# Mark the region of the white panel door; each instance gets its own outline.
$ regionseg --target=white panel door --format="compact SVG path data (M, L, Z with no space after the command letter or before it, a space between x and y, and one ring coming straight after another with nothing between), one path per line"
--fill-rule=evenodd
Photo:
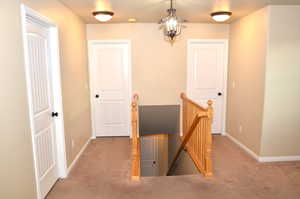
M93 121L94 136L130 136L130 90L130 71L129 42L99 42L95 41L90 43L90 68L92 108Z
M227 56L227 41L220 40L207 41L188 41L188 56L187 89L187 93L188 97L203 106L207 108L207 100L213 100L214 116L212 128L212 133L216 134L220 133L224 133L225 102L226 90L226 78Z
M29 85L31 110L33 121L33 135L35 162L38 171L37 176L41 195L43 199L50 190L58 178L58 172L56 160L56 157L54 121L52 116L53 98L51 87L51 80L49 67L50 63L49 56L49 29L31 21L27 20L26 27L26 34L28 45L28 66Z
M141 170L142 176L157 176L159 175L158 164L158 137L156 136L142 136L141 139Z

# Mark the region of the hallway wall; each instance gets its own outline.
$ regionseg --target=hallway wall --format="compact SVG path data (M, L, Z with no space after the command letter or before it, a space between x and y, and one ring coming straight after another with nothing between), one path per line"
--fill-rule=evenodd
M0 34L0 111L0 158L0 199L36 199L35 183L32 150L28 107L26 89L25 73L23 51L21 33L20 8L20 0L7 0L5 1L0 1L0 23L2 27Z
M299 143L300 137L300 60L299 56L300 54L300 6L271 6L269 15L270 17L268 26L269 30L268 51L266 69L264 118L261 156L300 156L300 147Z
M260 152L260 148L262 129L264 95L265 68L267 43L267 25L268 21L267 14L267 9L263 8L245 17L230 24L229 55L228 82L227 119L226 132L231 135L257 154Z
M300 6L268 6L239 20L233 22L230 26L230 55L228 89L227 132L236 139L254 152L258 157L271 157L271 160L283 160L282 156L290 156L286 159L299 159L300 155L300 146L298 142L300 139L299 128L300 130L300 109L299 105L300 97L300 61L299 57L300 45L300 24L299 20L300 14Z
M64 116L67 160L68 166L69 166L83 146L91 136L90 102L89 98L88 71L87 49L86 34L86 28L84 22L69 9L63 5L59 0L21 0L24 4L46 16L51 20L58 25L59 31L60 50L62 82ZM74 143L74 147L72 149L72 139Z
M186 63L187 39L228 39L228 24L212 24L190 23L186 24L187 28L183 29L183 32L180 38L172 45L168 42L164 41L162 30L159 30L159 25L155 23L124 23L120 24L87 24L87 40L131 40L132 44L132 69L133 73L132 77L133 87L133 91L139 93L141 105L171 105L180 103L180 93L186 90Z

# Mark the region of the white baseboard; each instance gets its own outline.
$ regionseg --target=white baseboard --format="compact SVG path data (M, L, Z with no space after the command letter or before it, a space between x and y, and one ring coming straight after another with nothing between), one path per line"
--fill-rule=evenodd
M255 159L258 161L259 161L259 157L256 153L251 150L246 146L239 141L238 140L227 133L223 135L226 136L232 141L245 151Z
M292 161L300 161L300 156L261 156L258 161L261 162L277 162Z
M225 133L224 136L226 136L232 141L249 154L255 159L260 162L275 162L292 161L300 161L300 156L259 156L254 152L247 147L235 138L230 135L227 133Z
M92 138L89 138L87 141L78 153L70 165L67 170L67 175L69 175L69 174L73 168L80 157L85 150L88 145L90 142Z

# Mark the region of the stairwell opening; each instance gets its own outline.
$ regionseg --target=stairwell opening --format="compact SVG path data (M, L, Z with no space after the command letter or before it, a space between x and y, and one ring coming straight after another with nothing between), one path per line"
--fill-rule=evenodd
M166 176L168 168L170 167L170 164L175 155L176 151L180 145L179 135L180 135L179 128L180 130L180 105L139 105L139 128L141 143L141 176L145 177L150 176ZM197 174L199 173L193 162L190 158L186 151L183 151L178 159L172 171L171 175L178 175Z

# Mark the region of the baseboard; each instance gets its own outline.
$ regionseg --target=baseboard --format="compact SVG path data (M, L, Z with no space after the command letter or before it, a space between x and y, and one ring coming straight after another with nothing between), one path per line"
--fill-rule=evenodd
M250 149L235 138L230 135L227 133L223 135L226 136L232 141L245 151L250 155L256 160L259 161L259 156L254 152Z
M87 141L78 153L70 165L67 170L67 175L69 175L69 174L73 168L80 157L85 150L88 145L90 142L92 138L89 138Z
M293 161L300 161L300 156L258 156L258 155L243 144L240 142L238 140L227 133L223 135L226 136L232 141L249 154L255 159L259 162L276 162Z
M261 156L258 161L261 162L277 162L292 161L300 161L300 156Z

